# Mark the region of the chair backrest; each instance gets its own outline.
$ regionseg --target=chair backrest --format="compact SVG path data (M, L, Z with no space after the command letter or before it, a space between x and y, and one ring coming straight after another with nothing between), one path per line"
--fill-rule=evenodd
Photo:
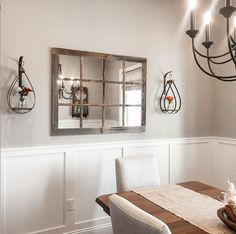
M144 211L134 205L127 200L115 194L112 194L109 199L109 204L112 223L113 234L172 234L168 227L165 223Z
M117 190L118 192L123 191L127 191L136 188L155 186L159 186L160 184L160 180L158 166L155 155L139 155L137 156L126 156L121 158L117 158L115 161L116 167L116 176Z

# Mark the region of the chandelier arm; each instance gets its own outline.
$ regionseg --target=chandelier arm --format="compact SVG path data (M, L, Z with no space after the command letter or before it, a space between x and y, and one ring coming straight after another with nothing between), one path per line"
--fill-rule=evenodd
M69 91L68 91L65 86L64 89L64 90L66 94L71 95L73 93Z
M228 46L231 57L236 67L236 59L235 59L231 45L231 37L229 29L229 19L228 17L226 21L227 21L226 25L227 23L227 32Z
M211 63L211 61L208 57L207 61L210 72L215 76L215 74L212 68ZM209 48L207 48L207 55L209 58L210 53L209 55Z
M214 78L216 78L223 81L228 82L232 81L236 81L236 76L227 76L223 77L223 76L214 75L210 73L203 68L201 66L197 59L195 46L194 43L194 39L192 39L192 48L194 59L196 63L200 69L201 70L206 74Z
M218 58L224 57L225 56L229 54L230 54L230 52L226 52L226 53L216 56L210 56L209 58L213 59ZM194 47L195 52L200 56L206 58L207 58L209 57L201 53Z
M66 97L64 94L64 93L63 91L62 95L64 99L71 99L72 98L72 94L69 94L65 93L69 96Z
M228 60L221 62L217 62L210 58L208 59L212 62L210 63L217 64L225 64L233 60L231 59L233 58L228 59Z
M231 41L233 44L232 50L236 49L235 48L236 42L232 36L231 34L230 37Z
M62 96L62 97L67 100L70 100L71 99L71 95L70 97L65 97L63 93Z
M72 93L66 92L66 90L64 90L64 93L68 95L69 97L69 95L72 96Z

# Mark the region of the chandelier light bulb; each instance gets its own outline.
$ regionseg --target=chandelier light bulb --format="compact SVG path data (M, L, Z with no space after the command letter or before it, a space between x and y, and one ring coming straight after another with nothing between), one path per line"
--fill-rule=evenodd
M74 78L72 76L71 79L70 84L72 87L73 83Z
M233 21L234 27L235 29L236 27L236 16L235 16Z
M207 23L209 25L211 21L211 15L210 11L207 11L204 16L204 22L207 26Z
M195 1L197 0L189 0L189 7L191 10L195 10L197 2Z

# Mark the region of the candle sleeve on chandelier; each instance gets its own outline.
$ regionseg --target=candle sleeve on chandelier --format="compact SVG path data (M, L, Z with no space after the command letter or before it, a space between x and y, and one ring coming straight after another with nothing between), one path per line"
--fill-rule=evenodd
M236 16L235 16L233 21L234 27L234 39L236 42Z
M191 13L190 24L191 30L195 30L196 26L195 14L195 10L192 10Z
M206 42L209 42L210 40L210 27L211 15L209 11L207 11L204 16L205 28L205 36Z
M189 7L191 10L190 22L190 26L191 30L195 30L196 26L195 10L196 6L196 0L189 0Z
M230 6L231 4L231 0L226 0L225 3L226 7Z
M72 77L71 76L70 82L70 86L73 86L74 82L74 78Z
M206 42L209 42L210 40L210 26L208 23L205 28L205 38Z

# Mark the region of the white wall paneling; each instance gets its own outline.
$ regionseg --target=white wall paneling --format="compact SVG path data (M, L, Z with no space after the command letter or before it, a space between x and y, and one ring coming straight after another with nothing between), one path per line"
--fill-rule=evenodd
M24 233L50 229L65 226L64 217L64 182L65 178L64 163L64 154L62 152L57 154L43 154L9 157L5 158L4 178L6 182L4 187L5 203L6 228L5 232L10 234L17 233Z
M5 222L4 209L5 211L4 206L4 191L3 193L4 183L3 177L4 169L4 162L1 151L0 152L0 233L4 233Z
M115 173L115 167L114 162L116 157L122 157L122 149L120 148L111 149L91 150L79 152L75 152L75 175L74 179L75 189L75 221L77 226L78 224L79 229L84 228L89 226L93 226L109 222L108 221L107 218L101 208L95 203L95 199L98 195L112 193L116 192Z
M211 174L209 170L209 166L211 163L211 158L210 145L211 141L200 141L196 143L182 143L172 144L170 150L171 150L170 155L170 183L177 183L189 180L194 180L209 183L211 182Z
M1 175L3 179L1 185L2 197L2 213L5 219L3 223L4 229L1 233L6 234L40 233L55 234L62 233L73 234L77 233L96 234L104 233L111 234L111 228L110 219L96 203L95 199L98 195L115 192L116 188L114 163L115 158L129 155L148 154L156 155L158 162L162 184L196 180L223 187L228 176L235 183L236 174L234 167L233 158L236 152L236 142L210 137L208 138L196 138L186 139L121 142L94 144L88 144L42 147L6 149L1 151L2 155L2 162Z
M228 178L232 182L236 183L236 158L235 160L236 154L236 140L234 139L220 138L215 138L212 149L212 156L214 160L212 160L210 165L209 166L209 170L213 175L214 173L214 180L212 180L212 184L217 187L224 189L226 189L227 185L226 182Z

